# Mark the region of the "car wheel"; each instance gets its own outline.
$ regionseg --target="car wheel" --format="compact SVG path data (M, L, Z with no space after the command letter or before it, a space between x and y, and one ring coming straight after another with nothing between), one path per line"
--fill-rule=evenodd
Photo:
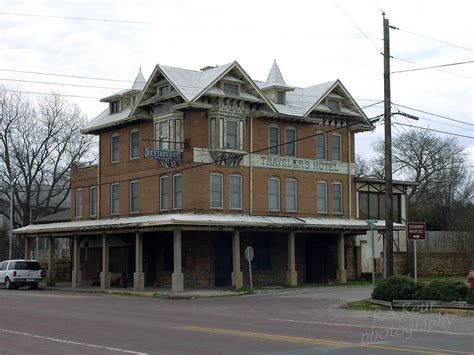
M9 289L13 289L13 285L14 286L11 282L9 278L7 277L5 280L5 288Z
M38 289L38 283L35 283L31 285L30 288L31 290L35 290Z

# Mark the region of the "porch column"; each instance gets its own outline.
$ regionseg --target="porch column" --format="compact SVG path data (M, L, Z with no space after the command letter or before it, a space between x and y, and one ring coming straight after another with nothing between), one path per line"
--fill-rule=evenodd
M144 284L143 261L143 237L142 233L137 232L135 235L135 259L136 263L134 277L134 291L144 291Z
M181 230L176 230L173 232L174 248L174 271L172 275L172 292L174 293L183 291L184 285L184 279L182 271L182 260L181 237Z
M25 243L24 258L26 259L30 259L31 240L31 239L27 237L25 237Z
M80 238L77 234L73 238L73 261L72 282L72 288L77 288L82 286L82 275L80 267Z
M52 237L48 237L47 242L48 240L48 254L47 258L48 262L47 279L47 285L50 286L54 286L55 284L55 280L56 274L54 268L54 238Z
M295 232L291 231L288 235L288 261L287 280L287 284L291 286L296 286L297 284L297 273L295 264Z
M338 236L338 264L337 277L337 281L341 283L345 283L347 282L347 278L345 266L345 259L344 238L344 233L340 232Z
M102 270L100 274L100 279L101 285L101 289L110 288L111 283L110 281L109 262L109 244L108 239L105 233L103 234L102 235Z
M232 281L232 285L235 289L239 289L243 287L243 275L241 270L240 259L241 258L240 251L240 232L234 229L233 234L232 249L233 271L231 275Z

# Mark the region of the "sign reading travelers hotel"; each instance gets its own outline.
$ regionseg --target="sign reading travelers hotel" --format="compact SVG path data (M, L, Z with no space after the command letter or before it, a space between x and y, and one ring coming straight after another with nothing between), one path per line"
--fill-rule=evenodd
M354 164L348 164L344 162L327 161L323 160L304 159L291 157L279 156L261 155L255 154L251 156L248 154L240 154L239 159L239 166L250 166L250 159L251 159L253 167L260 168L269 168L280 169L297 170L311 172L318 172L340 174L348 174L349 168L351 174L355 174L355 168ZM203 148L194 148L194 162L207 163L214 162L216 164L215 153Z

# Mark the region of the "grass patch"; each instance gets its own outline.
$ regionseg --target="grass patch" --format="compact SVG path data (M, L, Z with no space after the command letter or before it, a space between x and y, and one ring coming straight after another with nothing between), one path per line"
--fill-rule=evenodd
M311 288L332 287L346 287L367 286L371 286L373 282L364 280L359 280L357 281L349 281L346 283L310 283L300 284L296 286L284 285L282 286L285 288Z
M350 302L345 304L341 306L341 308L349 310L359 310L363 311L382 310L387 310L388 308L383 306L377 305L371 303L367 300L362 300L360 301Z
M419 276L417 279L418 282L425 283L429 283L435 281L444 281L457 282L461 282L465 283L467 279L467 275L432 275L430 276Z

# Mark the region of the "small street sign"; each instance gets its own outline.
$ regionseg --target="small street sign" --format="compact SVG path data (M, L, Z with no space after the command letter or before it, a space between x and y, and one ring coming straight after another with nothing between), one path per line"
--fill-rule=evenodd
M248 260L250 263L253 259L254 257L254 251L252 247L251 246L247 246L245 249L244 253L246 260Z
M410 240L425 240L426 238L426 224L423 222L409 222L407 226L407 239Z

